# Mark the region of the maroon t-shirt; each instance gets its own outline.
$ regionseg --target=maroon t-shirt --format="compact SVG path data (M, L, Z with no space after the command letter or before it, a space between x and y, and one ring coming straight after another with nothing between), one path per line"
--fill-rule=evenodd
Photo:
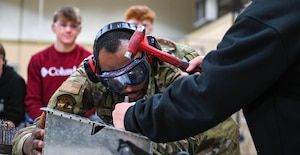
M28 66L27 77L27 93L25 101L27 114L33 119L34 119L42 114L40 108L47 106L49 100L52 95L67 78L76 70L78 66L83 60L85 58L92 54L92 53L81 46L77 45L71 52L67 53L61 53L56 50L53 44L47 48L37 53L32 56Z

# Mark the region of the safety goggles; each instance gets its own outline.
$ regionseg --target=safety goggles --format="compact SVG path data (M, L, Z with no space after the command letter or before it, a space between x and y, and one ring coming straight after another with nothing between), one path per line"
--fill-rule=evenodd
M115 70L105 71L101 72L101 74L97 75L97 76L102 83L110 90L114 92L121 92L127 86L135 86L141 84L145 80L149 73L149 64L146 56L143 56L143 57L135 59L128 64L120 68Z

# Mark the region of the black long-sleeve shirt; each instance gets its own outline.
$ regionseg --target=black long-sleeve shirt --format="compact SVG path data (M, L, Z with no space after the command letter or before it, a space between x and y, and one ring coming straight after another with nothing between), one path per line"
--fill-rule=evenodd
M15 123L17 127L21 122L25 120L25 105L24 100L25 102L26 88L26 84L23 78L14 71L12 67L6 65L6 66L3 67L3 72L1 77L0 78L0 98L4 103L4 108L2 112L0 112L0 119L9 120L10 120Z
M210 128L227 118L232 114L242 108L245 116L258 153L263 155L270 154L294 154L300 152L300 114L300 19L300 0L256 0L240 14L235 22L218 45L216 50L212 51L206 55L202 63L203 74L199 75L193 75L177 80L169 87L165 91L162 95L156 95L148 100L139 100L136 105L128 109L125 116L125 128L130 131L139 132L147 136L154 141L159 142L166 142L180 139L191 136Z

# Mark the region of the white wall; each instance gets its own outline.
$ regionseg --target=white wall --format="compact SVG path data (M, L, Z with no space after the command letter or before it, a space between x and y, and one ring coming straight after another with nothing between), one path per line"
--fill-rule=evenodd
M52 21L53 13L59 6L66 4L71 4L80 8L83 20L82 24L83 28L82 31L77 40L80 43L92 44L96 34L101 27L111 22L123 20L123 15L125 11L130 5L137 4L145 4L152 8L156 13L156 18L153 35L168 38L176 41L181 39L188 33L193 32L193 20L194 0L117 0L0 0L0 40L9 40L41 42L51 42L55 39L50 27Z

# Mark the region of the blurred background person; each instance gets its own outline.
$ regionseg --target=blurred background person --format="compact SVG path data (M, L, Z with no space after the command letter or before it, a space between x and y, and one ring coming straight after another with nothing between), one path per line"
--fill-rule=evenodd
M26 111L29 116L33 119L41 115L42 111L40 111L40 107L46 107L49 100L51 96L67 77L72 74L83 59L92 53L75 42L77 37L80 33L82 28L81 24L82 20L80 14L80 10L76 7L67 5L61 7L54 13L53 22L51 25L51 29L56 36L56 40L53 44L32 56L29 62L28 68L27 89L27 94L25 102L26 106Z
M26 94L26 85L25 81L11 66L7 65L7 61L5 55L5 51L4 47L1 42L0 45L0 118L2 123L4 122L11 127L19 126L21 122L25 121L25 104L24 102Z
M124 18L126 22L132 23L138 26L144 26L146 30L145 34L148 35L150 35L153 31L153 26L155 19L156 16L154 11L152 9L145 5L134 5L130 7L125 11Z

